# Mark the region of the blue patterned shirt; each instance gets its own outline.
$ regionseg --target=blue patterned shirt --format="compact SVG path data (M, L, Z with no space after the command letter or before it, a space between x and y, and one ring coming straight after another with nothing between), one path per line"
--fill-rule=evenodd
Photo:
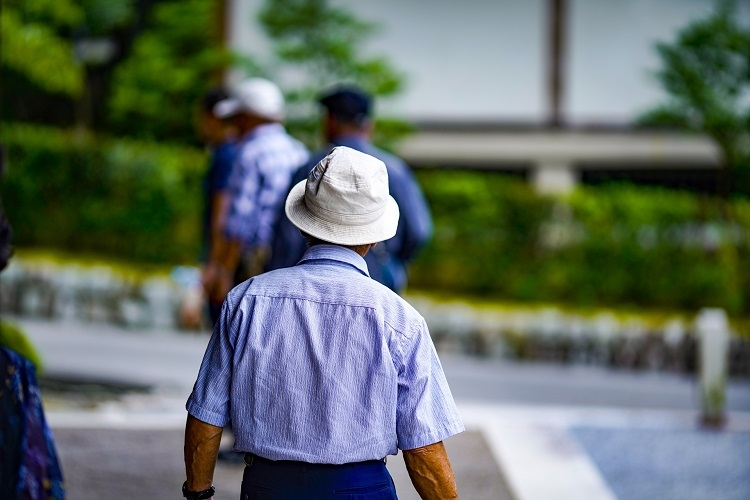
M281 124L273 123L258 126L243 138L236 156L229 183L230 193L230 206L224 230L229 238L241 241L247 247L269 245L279 206L283 203L291 178L295 170L308 159L308 151L300 142L288 135Z
M34 364L13 351L0 346L0 499L39 499L62 500L66 495L61 471L52 435L45 418L41 395L36 378Z
M412 449L432 444L464 430L424 319L403 299L368 276L365 260L351 250L333 245L315 245L307 251L299 265L262 274L239 285L229 293L203 359L200 371L186 408L193 417L216 426L225 426L231 419L236 449L271 459L337 464L380 459L401 449Z

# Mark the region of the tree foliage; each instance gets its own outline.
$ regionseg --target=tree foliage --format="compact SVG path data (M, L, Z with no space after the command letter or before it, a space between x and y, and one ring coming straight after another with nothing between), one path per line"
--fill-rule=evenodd
M136 16L136 12L134 4L136 0L77 0L82 7L84 15L84 28L87 35L94 36L100 36L108 34L114 30L128 26L133 22Z
M367 90L377 95L391 95L402 87L402 77L395 71L384 57L362 57L362 43L378 31L375 24L359 20L345 8L332 6L325 0L268 0L258 16L268 35L275 43L275 53L281 62L292 64L306 72L308 86L315 90L341 80L353 80Z
M318 122L316 109L312 105L321 89L337 83L345 82L354 83L376 96L382 97L394 95L404 88L404 76L395 69L385 57L364 55L363 44L379 31L376 24L358 19L348 8L332 5L326 0L267 0L258 15L259 22L273 43L276 60L271 63L268 72L281 81L290 80L296 83L286 87L286 93L289 104L289 124L292 131L310 143L314 143L318 137ZM408 130L407 125L390 119L381 129L381 143L385 143Z
M2 13L0 17L0 40L2 47L0 60L3 66L23 75L31 82L46 91L75 97L81 93L83 80L82 68L74 60L71 41L59 34L61 30L73 28L83 21L84 13L80 7L70 0L9 0L3 2Z
M661 67L656 74L658 80L670 97L665 103L645 114L641 119L642 123L652 125L665 125L703 132L713 138L721 149L724 157L726 182L725 191L729 189L729 181L735 181L734 190L750 194L750 183L744 186L750 167L750 145L748 141L750 129L750 39L750 29L738 21L737 5L735 0L718 0L715 11L709 17L695 21L682 29L672 43L658 43L656 49L661 60Z
M263 74L283 84L289 104L289 124L291 131L313 145L319 138L319 122L315 99L322 88L337 82L354 82L377 96L392 96L403 87L403 78L384 57L365 55L364 43L377 33L378 26L358 19L346 7L333 6L324 0L266 0L259 14L260 28L266 31L275 49L271 60L259 65L255 55L229 55L223 48L218 29L219 3L209 0L3 0L2 17L3 116L7 120L17 120L68 126L75 124L96 130L139 138L188 143L195 141L193 118L197 101L207 88L220 82L223 69L233 63L252 74ZM108 38L116 48L116 56L105 61L76 61L76 42L93 38ZM382 146L410 130L407 124L396 119L379 120L375 135Z
M191 142L195 136L192 119L196 103L205 90L217 81L220 69L228 64L229 59L218 43L216 3L206 0L177 0L155 4L148 21L148 27L136 40L128 58L115 70L109 103L111 114L111 124L115 132L136 137L168 139Z

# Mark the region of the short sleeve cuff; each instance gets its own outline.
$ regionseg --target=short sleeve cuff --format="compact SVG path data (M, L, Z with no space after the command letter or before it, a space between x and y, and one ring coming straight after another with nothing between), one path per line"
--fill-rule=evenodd
M191 396L186 405L186 409L190 415L203 422L219 427L224 427L229 423L230 419L227 415L206 409L199 405Z
M465 431L464 424L459 419L446 425L438 430L433 430L429 432L415 436L407 436L403 438L399 438L398 448L402 450L409 450L426 446L442 441L447 438Z

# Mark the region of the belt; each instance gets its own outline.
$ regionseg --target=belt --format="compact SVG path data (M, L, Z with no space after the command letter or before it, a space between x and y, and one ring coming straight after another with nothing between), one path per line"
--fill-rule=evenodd
M375 460L342 464L327 464L311 463L299 461L285 460L278 460L276 461L268 459L252 453L245 453L244 458L245 465L249 467L255 462L260 462L270 464L291 466L296 465L302 465L325 468L334 468L344 466L367 464L375 462L380 462L387 463L387 456L379 460Z

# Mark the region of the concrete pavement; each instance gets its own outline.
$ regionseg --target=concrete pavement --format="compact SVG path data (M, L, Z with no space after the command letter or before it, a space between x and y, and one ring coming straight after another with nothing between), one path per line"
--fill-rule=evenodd
M614 480L600 444L618 431L645 430L665 436L677 430L695 434L697 418L694 381L673 375L619 373L595 368L516 364L445 356L441 358L468 432L446 441L463 498L568 499L635 499ZM184 404L198 370L208 336L171 332L130 332L107 326L22 320L22 324L45 359L49 376L81 377L151 386L151 392L130 394L96 404L94 409L75 407L53 398L47 404L47 415L56 437L72 498L103 498L86 494L114 482L137 485L144 481L163 493L152 497L169 499L173 481L181 479L181 449L185 415ZM740 446L731 446L732 459L750 463L750 452L741 445L750 433L750 382L730 383L729 406L732 411L725 436ZM390 457L389 464L401 498L416 498L399 457ZM237 498L232 485L239 485L240 469L218 467L217 476L229 498ZM731 484L715 490L714 498L734 498L745 493L745 484ZM106 498L130 498L130 494L110 496Z

